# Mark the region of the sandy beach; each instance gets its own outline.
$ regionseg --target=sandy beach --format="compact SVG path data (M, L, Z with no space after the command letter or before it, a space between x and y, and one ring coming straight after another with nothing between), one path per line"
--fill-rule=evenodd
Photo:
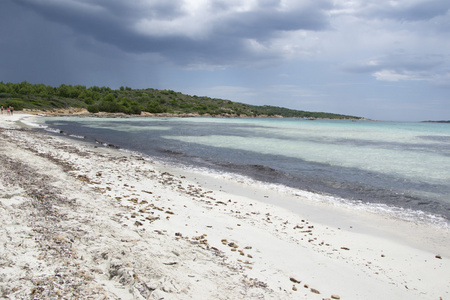
M103 147L31 129L20 121L34 116L18 113L14 116L0 115L0 296L12 299L328 299L450 299L450 228L401 220L383 214L379 214L299 196L294 193L269 188L254 182L170 166L110 147Z

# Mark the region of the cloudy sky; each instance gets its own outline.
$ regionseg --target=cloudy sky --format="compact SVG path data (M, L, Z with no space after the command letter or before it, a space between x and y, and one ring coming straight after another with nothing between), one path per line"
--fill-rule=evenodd
M62 84L96 86L169 89L193 95L221 98L257 105L274 105L303 110L332 112L386 120L450 120L450 0L133 0L0 0L0 81L42 83L55 86Z

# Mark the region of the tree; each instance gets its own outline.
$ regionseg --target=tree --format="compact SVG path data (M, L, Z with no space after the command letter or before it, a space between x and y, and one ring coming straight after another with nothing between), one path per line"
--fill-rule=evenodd
M115 99L115 98L114 94L110 93L106 95L103 99L103 101L110 102L114 101Z

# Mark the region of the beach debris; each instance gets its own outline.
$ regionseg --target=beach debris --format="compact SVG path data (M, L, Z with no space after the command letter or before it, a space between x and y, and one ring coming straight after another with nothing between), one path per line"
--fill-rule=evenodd
M299 284L302 282L298 280L293 277L290 277L290 281L294 282L295 283Z
M145 218L151 222L153 222L161 218L159 217L155 217L150 215Z
M232 242L228 244L228 246L234 248L238 248L238 245L236 243Z
M258 280L257 278L247 278L247 275L243 275L244 277L243 282L249 286L249 287L266 288L268 287L268 284ZM245 266L250 269L252 268L249 266Z
M84 182L89 183L91 182L89 178L88 179L87 175L83 175L85 174L81 175L78 175L77 178L78 179Z

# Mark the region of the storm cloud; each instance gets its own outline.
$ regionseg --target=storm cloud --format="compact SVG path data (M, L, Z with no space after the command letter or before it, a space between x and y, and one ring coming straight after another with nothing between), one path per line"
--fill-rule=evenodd
M449 59L450 2L442 0L371 0L367 1L327 0L176 0L169 1L157 0L126 1L122 0L4 0L0 5L0 80L16 82L26 80L32 82L56 85L63 83L74 84L120 86L168 88L194 94L213 92L210 96L257 104L278 104L293 108L354 114L377 118L392 118L402 106L409 116L404 119L416 119L426 111L429 117L442 118L449 109L450 68ZM387 103L393 103L392 112L386 113ZM411 92L420 88L422 98Z

